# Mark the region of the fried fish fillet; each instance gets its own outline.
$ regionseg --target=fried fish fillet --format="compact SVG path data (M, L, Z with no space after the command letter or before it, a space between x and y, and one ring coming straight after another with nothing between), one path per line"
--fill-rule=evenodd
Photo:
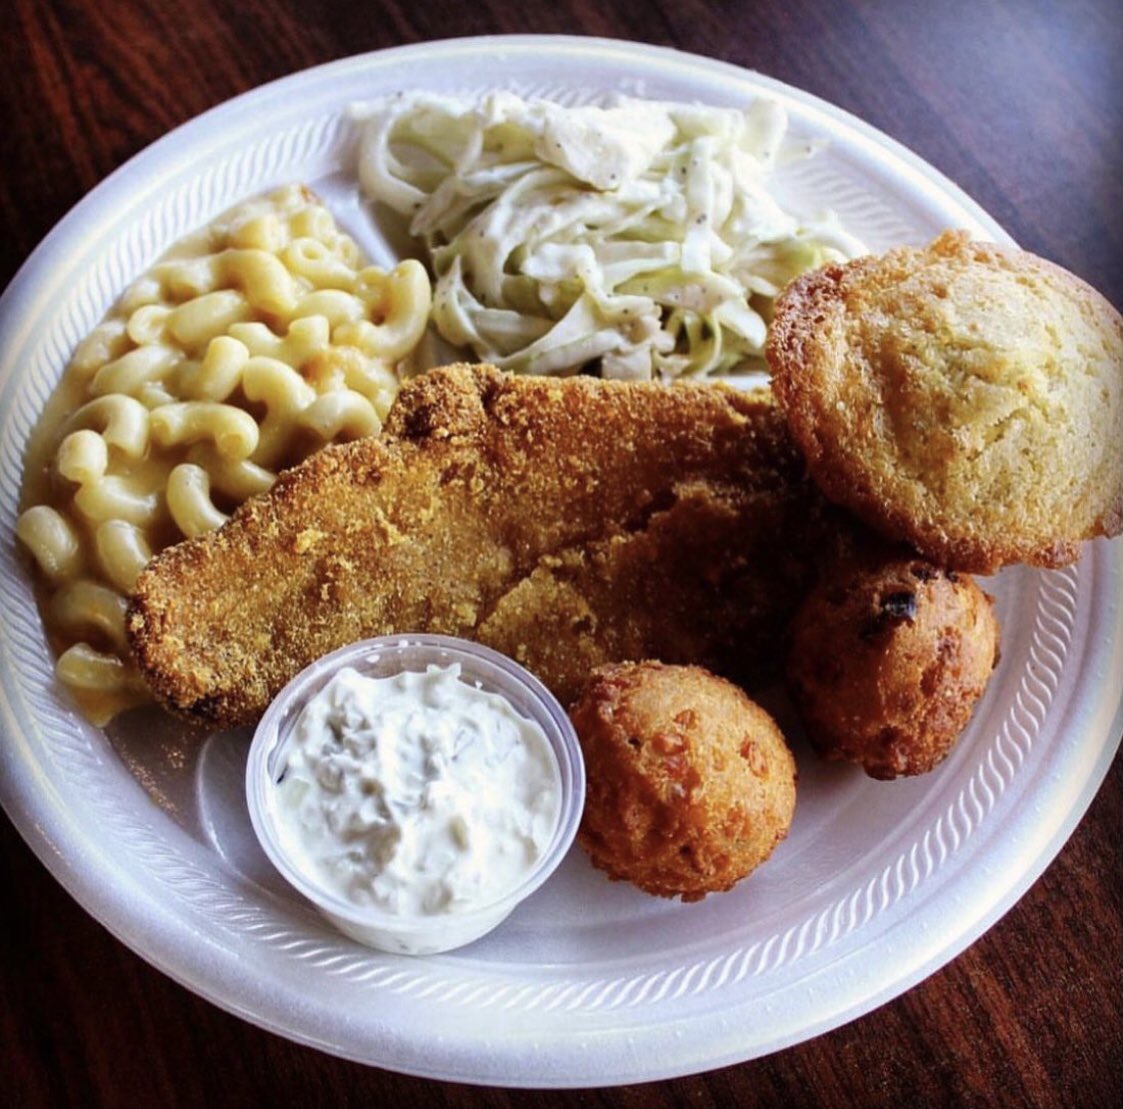
M725 387L511 377L487 366L456 366L426 373L401 391L382 436L327 448L279 478L270 492L245 504L222 529L170 548L152 561L137 582L126 623L137 663L157 698L175 711L215 727L254 721L282 686L310 661L349 642L376 635L427 631L472 638L505 651L539 674L564 703L576 694L591 666L620 659L658 657L668 662L698 663L742 681L776 656L776 640L827 549L853 541L852 523L828 507L808 481L780 414L767 394L748 395Z

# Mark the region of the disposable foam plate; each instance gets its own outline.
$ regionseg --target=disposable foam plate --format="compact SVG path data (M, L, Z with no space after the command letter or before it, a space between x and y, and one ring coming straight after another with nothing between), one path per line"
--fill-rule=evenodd
M942 769L917 780L877 784L854 769L820 765L797 739L799 803L791 834L765 866L731 892L689 905L653 898L603 878L575 847L555 877L488 938L448 955L421 959L375 954L336 933L273 872L252 835L242 789L248 732L196 737L156 710L130 714L103 730L84 723L58 691L29 579L10 539L0 545L0 793L10 817L55 876L86 909L139 954L200 995L266 1028L338 1055L409 1073L479 1083L542 1086L602 1085L662 1078L746 1060L816 1036L898 995L959 953L1009 908L1050 862L1082 816L1107 770L1119 735L1123 644L1120 543L1092 545L1078 565L1050 573L1014 568L989 581L1003 629L1002 662L961 743ZM214 109L145 150L86 197L37 248L0 303L0 532L12 536L26 438L73 349L125 287L173 242L243 197L295 179L311 184L376 262L393 263L396 253L358 196L351 103L410 88L470 94L497 87L572 103L600 101L614 92L732 106L770 95L787 107L793 137L827 140L823 151L783 173L783 197L799 211L829 206L874 250L926 240L950 225L1002 242L1009 237L977 204L909 151L855 118L798 90L726 64L643 45L590 39L520 37L437 42L353 58L284 78Z

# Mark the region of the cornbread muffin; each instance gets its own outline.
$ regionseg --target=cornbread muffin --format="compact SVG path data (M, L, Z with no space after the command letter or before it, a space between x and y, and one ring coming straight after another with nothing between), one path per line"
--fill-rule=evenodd
M905 540L934 562L967 571L990 572L1013 561L1053 567L1076 560L1081 540L1118 534L1123 523L1123 324L1117 311L1097 292L1061 268L1021 251L971 241L963 232L946 232L924 249L904 248L815 271L792 282L778 300L767 349L774 390L816 482L830 498L849 508L893 541Z
M796 773L794 759L773 719L734 685L697 666L675 666L649 661L608 665L596 669L570 714L582 745L587 771L587 796L579 838L595 864L615 879L627 880L651 894L694 901L711 892L727 890L765 860L788 832L794 810Z
M842 567L823 579L807 598L793 621L787 671L790 693L812 743L823 758L860 763L871 777L883 779L926 773L947 757L981 697L998 657L998 627L990 599L968 576L940 569L922 560L906 558L878 565Z

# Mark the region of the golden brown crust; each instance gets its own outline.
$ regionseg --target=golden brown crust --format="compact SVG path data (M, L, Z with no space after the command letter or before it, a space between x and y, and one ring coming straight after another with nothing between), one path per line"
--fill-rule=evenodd
M513 654L544 677L563 700L573 696L591 663L658 651L677 661L701 661L737 675L767 661L769 648L809 583L818 556L855 529L828 509L804 473L781 416L769 399L714 386L676 386L510 377L492 368L459 366L432 372L404 387L382 437L326 449L281 478L270 493L243 506L224 528L158 555L139 578L128 616L129 637L139 666L157 697L174 710L216 726L253 721L286 681L311 660L347 642L378 634L429 631L475 638Z
M774 390L815 480L833 500L848 507L893 541L906 541L934 562L968 571L989 572L1014 561L1052 567L1072 562L1085 539L1118 534L1123 524L1123 321L1107 301L1071 273L1024 252L971 241L965 233L947 232L924 249L905 248L816 271L792 282L778 299L767 348Z
M796 770L793 758L774 720L737 687L700 668L648 661L605 666L594 671L570 714L582 744L587 770L587 796L579 838L594 863L616 880L627 880L649 893L691 901L730 888L764 861L788 832L795 806Z
M842 566L822 578L793 619L787 669L788 687L812 744L824 758L859 763L873 778L888 779L928 772L946 758L969 720L997 661L998 631L991 600L967 575L944 571L920 559L901 559L882 564Z

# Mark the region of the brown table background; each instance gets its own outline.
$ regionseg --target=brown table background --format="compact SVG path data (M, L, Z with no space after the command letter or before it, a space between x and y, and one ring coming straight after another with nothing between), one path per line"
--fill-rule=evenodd
M320 0L147 0L0 0L0 118L4 119L0 287L63 214L101 179L170 128L259 83L349 54L421 40L491 33L579 33L670 45L760 70L847 108L913 149L973 195L1024 246L1066 265L1123 305L1123 20L1118 0L745 1L649 0L612 9L588 0L384 0ZM1118 758L1087 815L1048 871L1004 918L964 954L907 994L849 1025L773 1056L697 1076L612 1090L504 1091L425 1081L345 1062L263 1032L201 1000L147 965L85 914L50 877L5 819L0 817L0 886L8 896L0 915L0 1102L19 1106L446 1105L609 1106L1115 1106L1123 1081L1122 770Z

